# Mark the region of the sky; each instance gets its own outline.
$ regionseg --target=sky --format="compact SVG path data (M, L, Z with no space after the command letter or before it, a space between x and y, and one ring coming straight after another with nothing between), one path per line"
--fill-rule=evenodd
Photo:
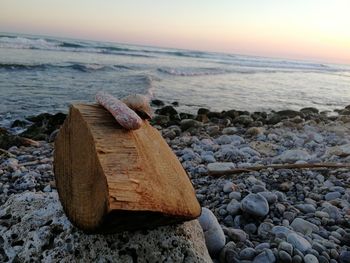
M129 0L125 1L107 0L1 0L0 7L0 32L23 33L105 41L187 49L222 52L241 54L332 62L350 64L350 0L187 0Z

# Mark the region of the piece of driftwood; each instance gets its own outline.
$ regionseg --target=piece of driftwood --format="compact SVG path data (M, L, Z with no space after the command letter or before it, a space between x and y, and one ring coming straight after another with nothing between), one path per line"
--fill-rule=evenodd
M267 165L255 166L243 168L231 168L226 170L209 172L209 175L214 176L221 176L246 172L259 171L265 169L271 168L276 169L313 169L334 168L350 168L350 164L338 163L304 163L302 164L281 164Z
M55 141L54 170L58 193L65 212L73 224L86 231L93 232L113 232L151 227L194 219L200 215L201 210L192 185L186 173L175 155L156 129L151 126L147 121L143 121L140 130L126 130L120 126L109 112L99 105L78 104L70 106L70 111Z

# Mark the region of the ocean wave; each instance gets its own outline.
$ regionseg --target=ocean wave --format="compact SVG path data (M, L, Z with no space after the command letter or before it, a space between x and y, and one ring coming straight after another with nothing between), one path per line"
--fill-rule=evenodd
M181 76L186 77L197 76L214 75L230 73L229 71L219 68L197 68L171 68L158 68L157 70L162 73L174 76Z
M88 72L106 70L131 70L132 68L127 66L121 65L105 65L89 63L89 64L76 63L56 64L26 64L4 63L0 63L0 70L16 71L21 70L38 70L61 69L71 69L76 70L82 72Z

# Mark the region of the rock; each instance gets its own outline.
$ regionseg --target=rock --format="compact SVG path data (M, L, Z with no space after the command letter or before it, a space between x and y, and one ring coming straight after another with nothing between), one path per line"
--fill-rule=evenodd
M304 263L319 263L319 262L316 256L312 254L307 254L304 258Z
M292 263L292 258L290 254L289 254L285 251L282 250L278 252L279 261L285 263Z
M295 218L291 224L291 227L297 232L299 232L306 235L310 234L313 232L317 232L319 229L319 227L314 224L307 221L301 218Z
M280 155L277 157L284 163L294 163L298 161L307 161L311 159L311 157L308 152L307 152L303 150L298 150L298 149L296 150L288 150L284 152Z
M295 263L302 263L303 262L303 258L299 255L294 255L292 259L292 262Z
M270 236L272 229L275 226L271 223L267 222L263 222L263 224L262 222L258 228L258 235L263 239L268 239Z
M236 252L237 250L236 245L233 241L229 241L231 242L228 242L222 250L221 249L219 260L220 258L220 262L237 262L238 258L238 253Z
M183 119L182 121L181 119L180 126L182 131L183 131L187 130L191 128L195 128L202 127L202 123L198 121L191 119Z
M254 248L253 248L248 247L240 251L239 255L240 257L240 259L245 260L252 260L255 256L256 252Z
M326 201L330 201L341 197L341 193L337 192L330 192L325 195L325 199Z
M33 117L28 117L27 119L32 122L33 122L33 124L27 128L27 130L21 133L20 136L28 138L35 140L48 140L49 136L62 125L67 115L62 113L58 113L53 115L48 113L44 113Z
M315 206L311 204L299 204L294 206L302 212L305 213L314 213L316 210Z
M156 110L155 113L161 115L163 115L171 117L177 115L178 113L174 107L169 105Z
M294 254L293 253L293 247L290 243L283 241L279 244L278 250L279 248L279 250L283 250L285 251L290 255Z
M267 191L262 191L264 192L259 192L259 194L263 196L267 200L270 205L276 203L277 201L277 195L274 193Z
M223 188L223 192L225 193L229 193L233 191L235 186L232 182L228 182L224 184Z
M163 126L167 124L170 120L169 116L163 115L156 115L152 118L151 123L154 125L159 125Z
M252 127L248 129L247 128L246 135L254 137L264 133L264 129L263 129L260 127Z
M231 162L216 162L214 163L209 163L207 167L209 172L209 173L213 173L220 172L232 169L234 169L236 165Z
M197 115L206 115L211 111L209 109L203 108L199 108L197 112Z
M5 129L0 127L0 148L6 150L13 146L19 146L23 145L23 138L20 137L12 134Z
M165 105L164 102L158 99L152 99L151 102L152 105L155 106L164 106Z
M341 157L346 157L350 155L350 143L349 143L339 146L329 147L326 151L325 156L329 157L333 155L335 155Z
M290 233L289 235L288 233L287 239L288 243L292 244L294 248L299 250L304 253L309 249L311 248L311 244L304 238L296 233Z
M252 141L250 144L250 145L253 149L266 156L275 156L277 153L278 145L272 143L260 141Z
M336 206L333 205L328 203L329 204L326 204L324 208L323 207L322 211L328 213L331 218L336 221L340 219L341 218L341 214L339 210Z
M237 133L238 129L235 127L227 127L222 130L222 134L228 135L232 135Z
M247 235L243 230L231 228L227 228L226 230L227 234L231 239L232 241L237 242L243 242L247 240Z
M253 119L248 115L241 115L237 117L233 120L233 123L238 124L240 124L244 126L249 126L253 123Z
M218 254L225 245L225 241L226 241L224 233L215 216L209 209L203 207L202 209L202 213L198 220L204 232L205 240L206 245L210 254L210 255L214 256Z
M253 263L272 263L276 262L276 259L273 253L270 249L266 249L254 258Z
M234 199L238 201L242 200L241 199L241 193L239 192L234 192L236 191L232 192L229 194L229 199Z
M340 253L339 258L339 262L342 263L349 263L350 261L350 251L344 251Z
M36 262L57 262L90 262L98 260L102 262L112 261L117 262L133 262L136 258L137 262L153 262L169 260L173 262L212 262L206 249L202 230L197 220L192 221L177 225L161 227L151 230L138 231L107 235L88 235L73 227L66 217L59 202L57 192L43 193L26 192L26 193L11 196L4 205L0 207L0 213L12 214L21 219L14 222L10 228L0 227L0 234L4 239L3 249L8 256L10 261L16 260L23 262L29 259ZM16 237L17 247L11 245Z
M292 182L286 181L288 182L284 182L279 185L279 190L285 192L287 192L291 190L291 189L294 185L294 183Z
M299 111L306 115L314 115L319 113L319 110L313 107L307 107L303 108Z
M254 216L262 217L266 216L269 212L269 206L267 200L261 195L252 193L252 194L247 195L241 202L241 208L243 212L250 214Z
M219 134L220 130L219 126L216 125L212 126L207 127L207 129L206 129L208 134L211 136L214 136Z
M280 237L281 239L281 237L285 238L291 233L292 233L294 232L290 229L284 226L274 226L271 231L276 237Z
M226 209L230 215L234 216L238 214L239 213L241 209L241 204L236 200L234 199L233 198L227 206Z

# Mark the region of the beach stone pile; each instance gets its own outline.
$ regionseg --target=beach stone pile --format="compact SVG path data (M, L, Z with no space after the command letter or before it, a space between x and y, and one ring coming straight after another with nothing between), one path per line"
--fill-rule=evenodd
M178 113L175 105L165 105L156 100L157 115L150 121L162 134L179 159L191 179L196 191L197 198L202 206L202 214L198 221L146 231L130 232L106 236L96 235L88 236L72 226L65 216L58 200L52 169L52 143L41 142L39 146L14 146L0 153L0 245L0 262L22 262L28 257L38 261L68 262L72 260L110 262L167 262L218 262L222 263L241 262L321 263L350 262L350 171L346 169L268 169L218 177L209 176L209 172L225 170L229 168L246 168L250 166L293 163L350 162L350 119L345 110L336 114L322 113L313 108L305 108L300 111L260 112L251 113L243 111L212 112L207 109L200 109L197 114Z
M106 235L87 235L73 226L66 217L61 206L56 189L52 169L52 157L53 145L42 141L39 147L12 147L0 157L0 262L86 262L207 262L212 262L205 244L204 234L198 220L191 221L176 225L160 227L153 230L148 230Z
M320 169L316 170L270 169L221 177L209 177L208 172L217 172L231 168L244 168L258 165L335 162L350 163L350 120L346 115L329 116L312 108L305 108L299 112L295 111L286 111L267 113L253 113L234 111L215 113L202 109L191 119L177 121L180 115L170 116L170 122L158 126L191 178L201 205L211 211L216 218L224 233L226 241L219 254L211 253L215 262L349 262L350 246L350 172L346 169ZM221 230L215 232L205 232L208 247L220 247L222 243Z

